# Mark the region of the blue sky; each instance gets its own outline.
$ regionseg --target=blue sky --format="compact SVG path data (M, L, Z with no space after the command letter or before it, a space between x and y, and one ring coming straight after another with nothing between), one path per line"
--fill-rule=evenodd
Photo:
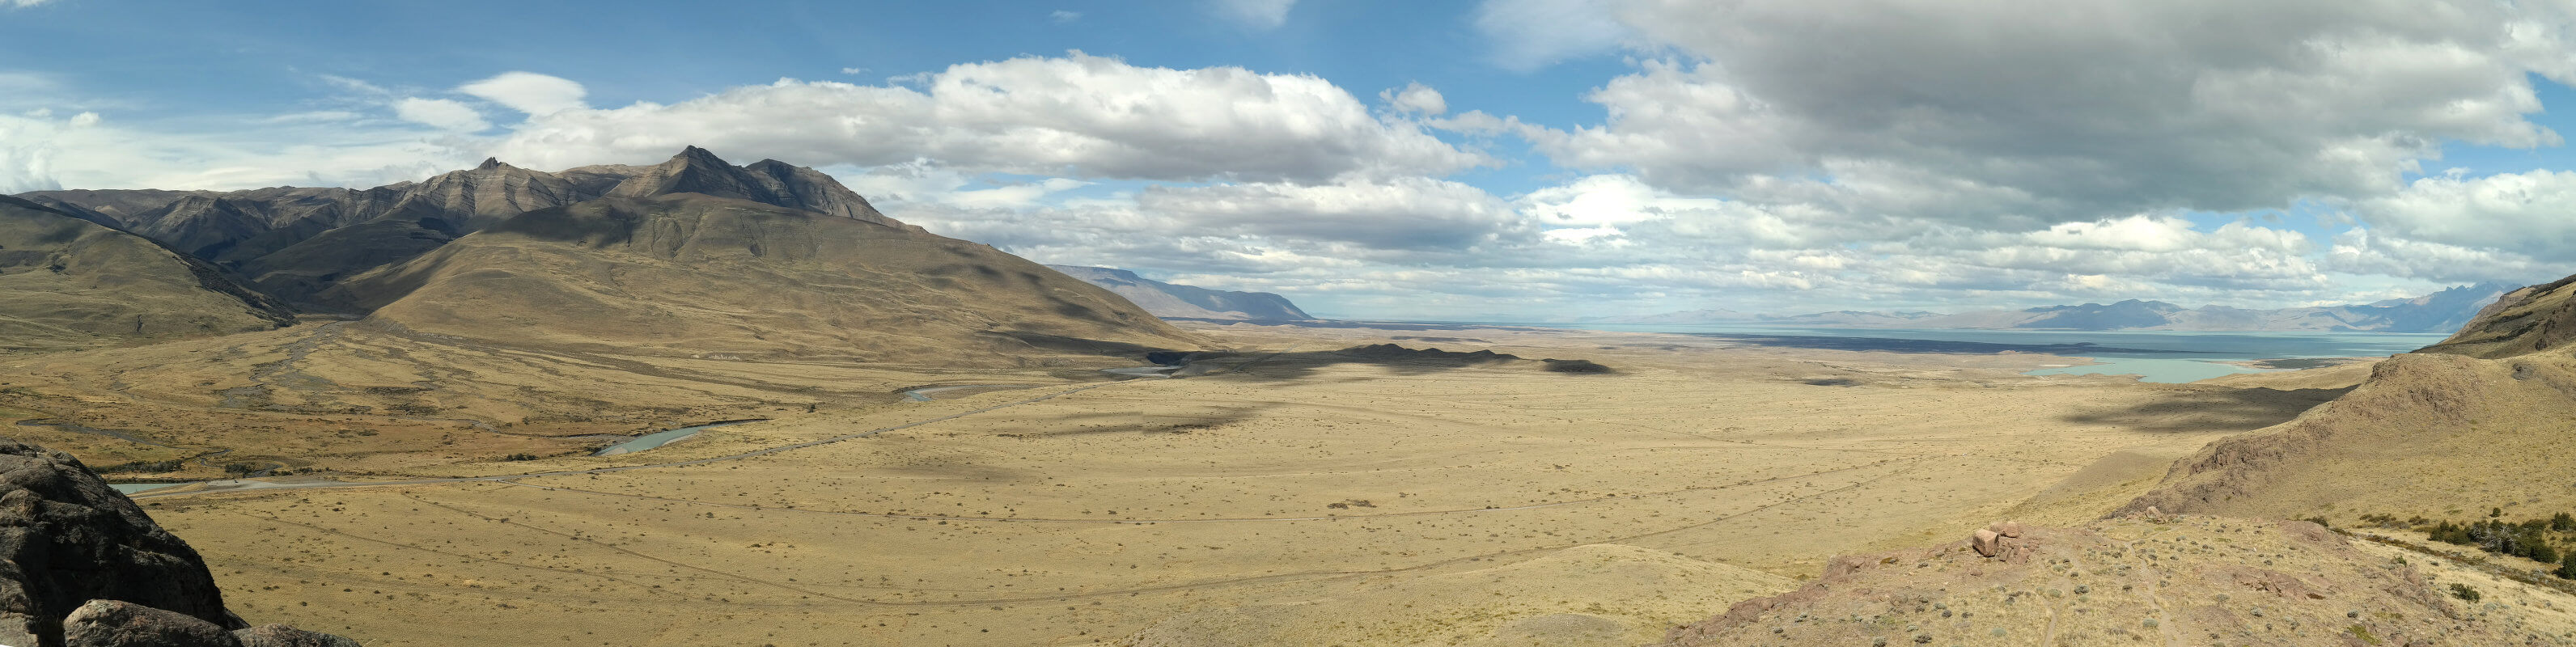
M1128 267L1173 282L1280 292L1329 317L1524 319L1680 310L1968 309L2137 298L2261 307L2377 300L2475 280L2541 281L2576 272L2576 172L2561 134L2576 126L2576 52L2566 14L2473 1L2385 7L2335 2L1857 2L1576 0L785 3L300 3L292 7L116 0L0 0L0 192L53 188L243 188L281 184L370 186L462 167L491 154L533 168L652 162L694 143L741 163L770 157L831 171L899 218L1046 262Z

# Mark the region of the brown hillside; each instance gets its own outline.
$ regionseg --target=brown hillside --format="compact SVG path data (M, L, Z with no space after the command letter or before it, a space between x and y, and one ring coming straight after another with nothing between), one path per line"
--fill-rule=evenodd
M1673 630L1665 647L1856 645L2424 645L2555 645L2568 628L2567 594L2503 582L2398 549L2346 539L2312 523L2194 517L2105 519L2080 528L2028 528L2000 541L1998 555L1984 558L1965 541L1929 548L1836 558L1823 577L1792 593L1739 603L1722 615ZM2452 583L2480 590L2483 607L2452 597Z
M1001 355L1026 356L1040 345L1122 350L1192 347L1200 343L1112 294L989 247L899 227L730 198L681 194L646 198L610 198L522 214L405 263L352 279L326 295L375 309L373 319L420 332L522 344L708 357L805 357L917 363L1008 362Z
M2401 518L2466 519L2470 512L2502 508L2515 519L2576 509L2576 445L2569 444L2570 419L2576 419L2576 353L2561 345L2571 334L2576 308L2568 299L2570 280L2511 292L2444 343L2377 363L2354 391L2280 425L2215 442L2174 465L2158 488L2121 509L2132 513L2153 505L2163 510L2264 517L2324 517L2346 522L2367 514L2389 514Z
M292 323L291 314L278 304L229 280L213 267L132 235L27 201L0 196L0 350L58 349L150 339L274 329Z

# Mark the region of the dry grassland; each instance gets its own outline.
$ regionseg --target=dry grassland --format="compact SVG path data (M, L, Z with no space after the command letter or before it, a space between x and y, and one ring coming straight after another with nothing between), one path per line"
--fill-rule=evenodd
M204 553L244 616L357 636L372 645L521 645L1642 644L1741 600L1791 590L1834 555L1943 542L2006 514L2055 523L2094 517L2152 485L2172 460L2215 438L2280 422L2341 391L2139 384L2120 378L2018 375L2056 356L1906 354L1769 347L1685 336L1492 330L1322 329L1200 325L1192 330L1242 347L1205 376L1104 383L1082 371L984 371L623 358L435 343L352 325L15 360L29 395L0 405L69 408L86 396L99 408L180 421L189 442L381 476L485 476L683 462L822 440L809 447L714 462L480 482L145 497L149 512ZM573 435L740 417L772 417L634 455L492 462L499 452L565 453L589 447ZM1536 363L1347 356L1333 349L1384 342L1600 362L1612 374L1552 373ZM1041 384L906 403L894 392L934 384ZM346 447L304 431L365 420L380 434ZM91 462L160 455L138 447L72 447ZM266 385L270 405L226 406L222 391ZM324 420L265 433L229 420ZM438 412L385 415L406 401ZM363 405L367 414L307 413Z

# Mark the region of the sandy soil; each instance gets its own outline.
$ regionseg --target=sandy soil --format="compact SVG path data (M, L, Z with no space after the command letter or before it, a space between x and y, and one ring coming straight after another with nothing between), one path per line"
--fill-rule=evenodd
M1792 590L1835 555L1948 542L1992 519L2089 520L2151 486L2173 460L2216 438L2285 421L2341 389L2142 384L2120 377L2019 375L2066 357L1819 350L1666 335L1499 330L1327 329L1198 324L1188 328L1249 351L1199 365L1195 377L1101 383L1083 370L984 371L603 358L448 345L347 328L324 342L344 350L295 355L289 347L319 330L16 360L23 396L0 406L98 409L343 420L319 414L224 406L216 392L265 380L276 403L378 407L346 418L407 430L382 412L397 397L429 402L460 422L400 433L425 442L433 428L457 444L339 451L208 427L197 443L232 442L285 458L412 476L494 475L678 462L843 437L809 447L719 462L492 482L147 497L147 510L206 554L237 609L253 622L282 622L359 637L371 645L522 644L534 645L1643 644L1742 600ZM716 429L662 449L614 457L553 456L585 448L564 435L741 417L776 420ZM1346 355L1334 350L1379 342L1601 363L1613 373L1553 373L1542 362ZM924 385L1043 384L910 402L894 394ZM295 356L295 370L333 385L299 390L257 367ZM584 399L602 403L599 423L567 423ZM353 386L418 383L426 390L389 396ZM493 461L522 447L546 449L537 461ZM86 458L147 453L73 448Z

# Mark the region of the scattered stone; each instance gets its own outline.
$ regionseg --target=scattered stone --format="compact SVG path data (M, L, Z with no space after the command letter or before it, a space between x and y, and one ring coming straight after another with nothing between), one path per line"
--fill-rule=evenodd
M1990 525L1988 529L2004 537L2017 538L2022 537L2025 530L2022 524L2016 521L1999 521Z
M1997 555L2000 549L1999 542L2001 535L1991 530L1985 529L1979 529L1972 534L1972 547L1981 557L1993 557Z
M232 632L244 647L362 647L357 641L339 636L303 630L282 624L270 624Z

